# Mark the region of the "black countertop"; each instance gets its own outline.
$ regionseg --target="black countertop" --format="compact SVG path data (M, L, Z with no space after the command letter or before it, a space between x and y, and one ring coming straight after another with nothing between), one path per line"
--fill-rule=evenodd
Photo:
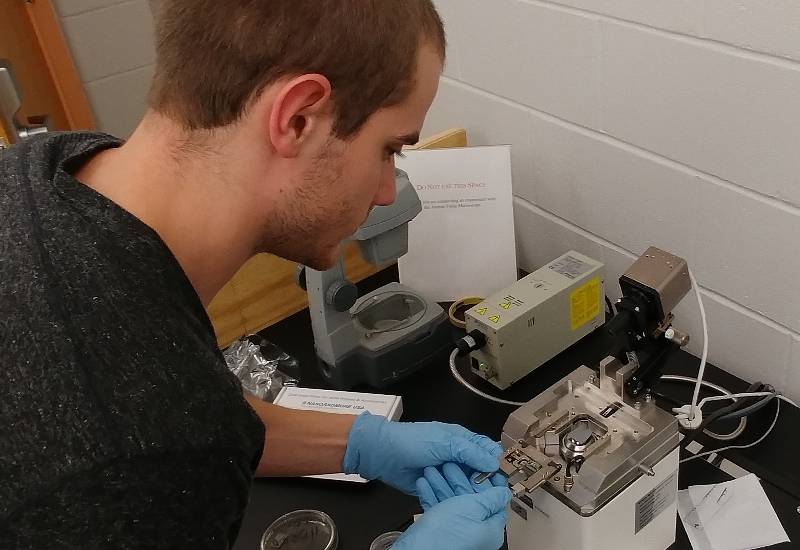
M366 550L376 535L405 527L413 514L421 512L416 500L378 482L359 484L309 479L261 479L254 482L249 506L234 550L257 550L263 530L282 514L295 510L308 508L322 510L332 517L340 530L340 550ZM464 389L450 376L447 356L433 358L427 367L382 392L403 397L403 421L437 421L457 423L499 441L503 424L514 407L487 401ZM776 549L800 548L800 471L796 467L800 411L783 403L779 421L770 437L753 449L725 452L724 456L760 477L767 493L791 540L797 541L796 546L789 543L772 547ZM527 401L582 365L597 366L607 346L598 333L589 336L507 390L502 392L463 369L465 375L472 384L493 394L517 401ZM305 387L327 387L318 370L308 309L259 333L298 359L301 367L301 384ZM698 459L682 464L680 474L680 487L724 481L731 477L704 460ZM775 409L770 405L751 419L746 432L736 443L747 443L760 437L772 421ZM664 369L665 373L695 376L699 359L681 351L670 357ZM749 384L709 364L705 378L734 391L744 391ZM362 294L397 279L397 268L389 268L358 284ZM659 389L661 393L685 403L691 400L691 385L663 383ZM678 520L678 537L673 550L692 549ZM718 442L701 437L697 440L711 449L722 445ZM364 387L353 390L375 392L372 388ZM461 335L454 328L454 340Z

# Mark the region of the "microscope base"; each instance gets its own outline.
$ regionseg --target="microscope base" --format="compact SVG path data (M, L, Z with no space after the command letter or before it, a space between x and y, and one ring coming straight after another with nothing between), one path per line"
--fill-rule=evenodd
M427 330L415 337L399 341L396 346L383 349L377 352L361 347L343 358L334 365L330 365L318 358L318 365L325 380L335 389L348 390L355 386L364 384L376 388L384 388L412 374L438 358L446 356L454 346L451 327L446 314L442 311L441 315L428 325Z

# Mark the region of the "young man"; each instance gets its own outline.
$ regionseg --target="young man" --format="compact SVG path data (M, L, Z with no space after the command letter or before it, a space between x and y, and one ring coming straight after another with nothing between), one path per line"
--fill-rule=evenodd
M429 0L163 0L157 31L158 62L147 115L127 142L96 133L50 134L23 142L0 156L0 334L4 358L0 376L0 548L228 548L234 543L253 475L296 475L345 471L380 480L422 498L427 511L394 548L494 549L502 544L508 488L488 486L477 492L463 472L496 470L499 447L487 438L453 425L388 423L369 414L357 417L286 410L245 397L221 358L204 306L250 256L267 251L320 269L332 265L340 253L340 243L355 231L374 205L390 204L394 198L394 154L416 140L436 92L445 52L444 30Z

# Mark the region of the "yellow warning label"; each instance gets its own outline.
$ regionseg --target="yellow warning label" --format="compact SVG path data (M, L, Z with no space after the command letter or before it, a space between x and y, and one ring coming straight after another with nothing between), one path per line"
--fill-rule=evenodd
M505 302L507 303L502 303L498 305L503 309L507 310L511 307L511 303Z
M496 315L489 317L489 320L494 323L499 323L500 319L500 317L499 315Z
M599 278L595 278L573 291L570 297L570 307L571 327L573 331L579 329L597 316L600 312L600 307L602 300L600 293L601 284Z
M486 311L487 313L487 308L485 307L483 307L476 310L476 313L480 315L485 315Z

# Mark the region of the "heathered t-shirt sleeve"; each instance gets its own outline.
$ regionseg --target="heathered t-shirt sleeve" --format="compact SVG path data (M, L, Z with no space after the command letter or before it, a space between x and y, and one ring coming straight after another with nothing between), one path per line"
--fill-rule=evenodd
M241 387L225 366L206 312L181 267L158 234L128 212L73 178L78 166L100 150L121 145L118 139L98 134L66 133L37 136L0 153L0 390L0 548L227 548L233 544L248 497L251 477L263 449L264 427L243 398Z
M147 549L157 550L164 549L225 550L235 539L241 520L240 512L246 504L251 473L235 467L235 456L219 452L213 454L191 452L178 454L155 455L114 462L63 480L36 500L29 502L7 522L5 534L0 539L2 548L25 550L52 548L66 549L97 548L122 550Z

